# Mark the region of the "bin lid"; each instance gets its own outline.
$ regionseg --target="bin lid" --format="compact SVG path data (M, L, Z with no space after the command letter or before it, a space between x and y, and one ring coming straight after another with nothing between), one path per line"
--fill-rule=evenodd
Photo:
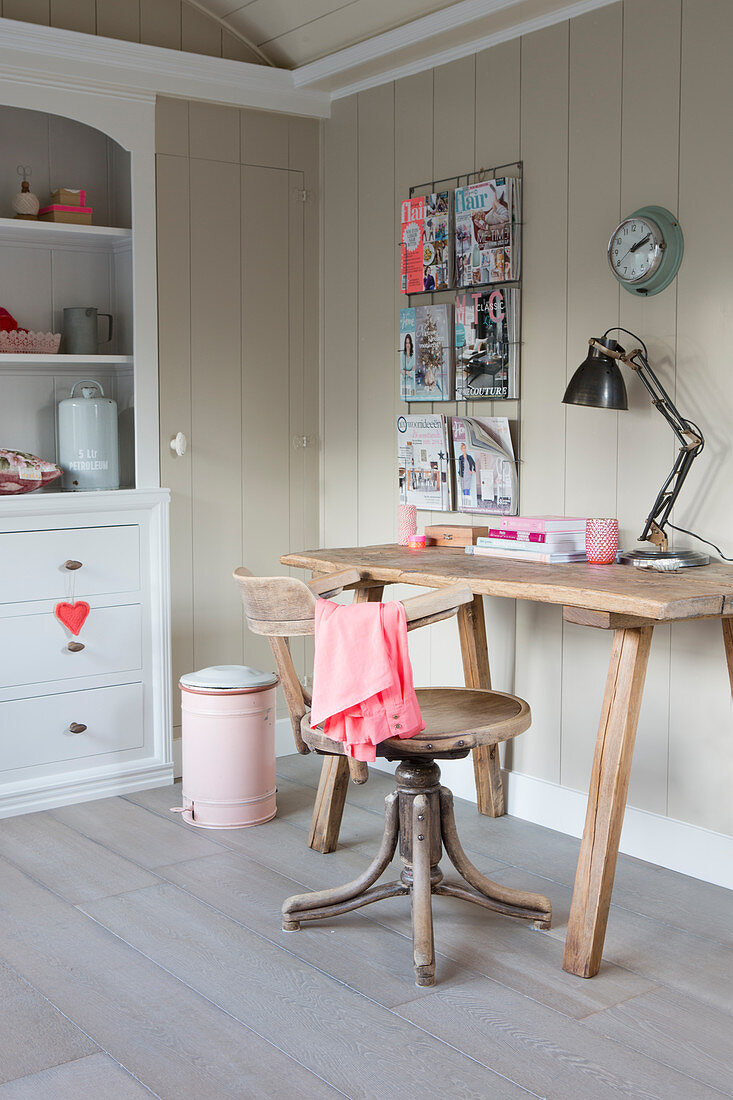
M273 673L263 672L248 666L231 665L211 666L182 676L180 680L180 687L202 691L223 691L227 692L240 691L244 692L267 688L278 684L278 676Z

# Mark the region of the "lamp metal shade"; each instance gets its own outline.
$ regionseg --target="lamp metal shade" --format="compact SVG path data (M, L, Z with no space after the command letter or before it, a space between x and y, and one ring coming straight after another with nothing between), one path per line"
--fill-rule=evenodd
M628 409L628 401L625 383L617 360L591 344L587 357L574 373L568 385L563 399L563 403L622 410ZM597 343L612 351L623 350L616 341L603 337L597 339Z

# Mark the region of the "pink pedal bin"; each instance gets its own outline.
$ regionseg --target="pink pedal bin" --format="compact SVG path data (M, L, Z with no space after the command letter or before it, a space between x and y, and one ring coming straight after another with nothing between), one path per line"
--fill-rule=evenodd
M279 677L244 666L224 665L204 669L181 677L182 709L183 806L176 808L188 823L205 828L235 828L261 824L273 818L276 812L275 747L276 690Z

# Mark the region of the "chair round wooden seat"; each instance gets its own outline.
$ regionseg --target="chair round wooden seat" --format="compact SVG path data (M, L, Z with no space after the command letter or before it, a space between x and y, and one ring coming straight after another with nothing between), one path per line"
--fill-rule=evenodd
M418 756L437 758L464 757L471 749L484 745L493 745L512 738L528 729L531 723L530 708L525 701L515 696L492 690L460 688L431 687L415 689L426 729L414 737L405 739L389 738L377 746L377 755L390 759L406 759ZM313 731L310 727L310 715L306 713L301 724L302 736L307 745L316 751L330 754L343 754L344 746L330 738L319 728Z

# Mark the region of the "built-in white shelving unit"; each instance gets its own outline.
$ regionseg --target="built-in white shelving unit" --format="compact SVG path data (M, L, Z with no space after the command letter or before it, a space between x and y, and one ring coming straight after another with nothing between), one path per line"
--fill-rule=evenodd
M92 307L113 317L112 339L90 355L51 354L0 354L0 445L57 461L56 409L79 379L95 378L118 404L121 490L65 493L54 484L43 490L0 499L0 649L9 656L0 675L0 817L166 783L173 775L170 711L168 492L159 486L157 379L157 321L153 96L100 95L93 86L45 79L41 62L24 78L0 79L0 144L6 169L0 172L0 213L12 213L12 196L19 189L18 163L32 167L31 187L43 204L55 187L84 188L98 224L87 226L0 217L0 302L26 330L62 332L65 307ZM76 644L54 614L57 602L84 599L92 608ZM70 572L67 561L82 563Z

